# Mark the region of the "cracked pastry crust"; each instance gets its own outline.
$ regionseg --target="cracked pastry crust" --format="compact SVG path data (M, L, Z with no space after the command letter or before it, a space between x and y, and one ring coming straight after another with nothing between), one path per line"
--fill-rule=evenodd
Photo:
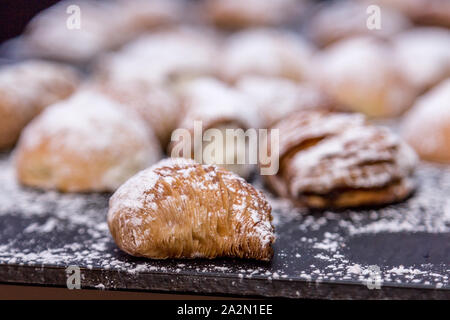
M273 253L272 244L275 238L271 218L271 207L262 194L241 178L225 170L212 165L200 165L191 160L180 158L172 158L161 161L152 167L137 174L120 187L111 198L108 215L108 225L115 242L124 251L132 255L155 259L178 258L202 258L233 257L263 260L271 260Z
M90 91L81 91L69 99L55 104L49 107L28 125L21 136L15 152L15 161L17 177L22 184L43 189L54 189L65 192L96 192L113 191L134 174L159 160L161 155L161 151L158 143L144 122L137 115L104 96Z
M328 112L324 111L303 111L282 120L273 127L280 129L280 169L277 175L266 177L268 184L279 195L289 198L298 205L314 208L340 208L387 204L404 199L413 191L414 185L411 176L416 160L416 156L412 149L396 136L385 128L373 126L366 123L363 115Z
M21 131L30 120L50 104L67 97L73 93L79 83L79 75L75 70L70 67L55 63L36 60L27 61L0 68L0 149L12 147L19 137Z

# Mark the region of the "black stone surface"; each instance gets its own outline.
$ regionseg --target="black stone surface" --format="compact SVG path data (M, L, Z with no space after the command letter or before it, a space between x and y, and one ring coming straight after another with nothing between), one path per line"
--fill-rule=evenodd
M419 188L415 195L403 203L383 208L355 211L306 213L293 210L285 203L272 198L277 238L274 258L270 263L232 259L154 261L132 257L118 250L109 234L105 220L108 194L80 195L38 191L18 186L15 181L9 155L4 153L0 158L0 283L19 283L49 286L66 286L67 277L65 268L71 265L80 266L82 276L81 284L83 288L126 290L142 290L209 294L301 298L427 298L450 299L450 252L449 213L445 196L450 194L450 174L447 168L423 166L418 172ZM377 277L370 272L372 264L380 268L381 289L369 289L366 281Z

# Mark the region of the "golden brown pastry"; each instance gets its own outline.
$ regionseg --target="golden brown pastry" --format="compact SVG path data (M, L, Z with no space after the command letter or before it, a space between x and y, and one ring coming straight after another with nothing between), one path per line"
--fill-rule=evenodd
M387 129L367 124L363 116L359 114L336 113L324 111L300 111L278 122L274 127L279 129L279 142L280 168L277 175L266 176L270 187L279 195L289 198L297 205L312 208L340 208L387 204L405 199L413 190L413 182L411 176L416 160L414 151Z
M393 117L399 115L411 106L417 91L414 87L404 76L396 59L392 48L380 40L367 37L358 37L341 41L329 47L317 56L313 76L323 90L333 98L348 111L362 112L370 117Z
M369 3L389 7L395 8L409 16L414 22L420 24L450 27L450 2L447 0L374 0L376 1L370 0Z
M107 55L101 59L96 68L96 77L103 81L124 83L128 81L143 81L153 84L161 84L166 85L178 81L204 75L216 74L218 50L218 41L215 34L205 29L183 27L146 34L123 47L119 52Z
M106 82L94 84L94 87L115 100L137 112L153 130L159 140L162 147L166 148L170 140L171 134L178 124L181 112L181 106L175 94L165 86L155 84L153 85L143 81L130 81L124 82Z
M54 63L35 60L32 60L6 66L0 68L0 150L11 147L15 144L23 128L28 122L48 105L67 97L75 90L79 83L79 75L75 70L70 67Z
M442 28L428 27L422 27L420 28L415 28L397 35L393 40L393 44L398 63L406 78L421 92L423 92L432 87L444 79L450 76L450 30Z
M201 165L186 159L166 159L134 176L118 189L111 198L108 216L108 225L116 244L124 251L132 255L155 259L178 258L202 258L233 257L264 260L270 260L273 254L272 244L275 239L271 222L271 207L262 194L251 185L232 173L212 165Z
M280 77L288 78L297 81L304 80L307 75L313 50L310 44L297 34L285 30L271 29L251 29L233 34L227 41L219 59L219 74L221 78L229 82L234 82L243 76L252 75Z
M236 173L245 178L249 176L256 163L252 164L247 160L248 151L248 141L240 139L227 139L226 129L239 129L243 132L249 128L254 127L255 111L254 102L242 93L213 78L199 78L184 85L181 91L181 97L185 110L177 127L189 133L187 137L174 132L168 153L173 157L195 158L197 162L208 164L216 164ZM211 134L213 129L218 131L221 147L213 152L207 152L216 145L215 136L205 140L208 130ZM195 143L194 139L199 136L195 134L197 124L202 140ZM245 163L240 163L238 159L243 159Z
M265 26L274 26L289 22L298 17L304 12L307 7L307 1L301 0L266 0L262 1L258 0L204 0L204 9L207 19L211 21L218 27L233 29L246 27Z
M181 12L180 1L150 0L125 0L109 1L67 0L61 2L38 14L28 25L25 34L25 50L35 56L79 63L89 61L103 52L117 47L132 39L147 29L157 26L170 24L177 20ZM75 25L78 17L80 22L79 28Z
M450 163L450 78L449 78L419 98L411 110L404 117L402 129L402 134L405 139L416 151L422 159L430 161L445 163Z
M237 82L236 88L243 92L255 101L257 110L258 118L261 127L268 128L276 122L289 114L299 110L312 109L335 109L336 107L332 99L316 86L310 83L298 83L288 79L271 77L247 76Z
M369 16L367 13L368 4L362 2L347 0L338 0L324 3L311 18L308 27L308 33L320 47L324 47L340 40L355 36L361 36L365 35L384 38L389 38L397 33L410 27L410 23L409 19L399 12L389 7L380 7L381 23L380 29L368 29L367 22Z
M69 99L55 104L49 107L26 127L21 136L15 152L16 162L16 173L19 180L24 185L46 189L54 189L66 192L113 191L131 176L159 160L161 155L161 151L159 145L144 122L136 114L102 95L85 90L76 94Z

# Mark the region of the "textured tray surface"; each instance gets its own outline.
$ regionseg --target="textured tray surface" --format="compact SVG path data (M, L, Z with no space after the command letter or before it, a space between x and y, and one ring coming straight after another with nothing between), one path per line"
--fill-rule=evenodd
M66 286L65 268L70 265L80 266L82 275L82 288L125 289L286 297L333 298L450 298L450 168L422 165L417 172L418 190L410 199L402 203L383 208L338 212L318 212L310 214L291 208L287 202L269 196L272 204L277 237L274 260L269 263L231 259L203 260L181 260L153 261L131 257L118 250L109 234L105 218L109 194L60 194L56 192L42 192L22 187L16 184L9 154L0 154L0 282ZM368 290L367 285L375 279L381 280L381 289ZM261 187L261 182L255 181L256 186Z

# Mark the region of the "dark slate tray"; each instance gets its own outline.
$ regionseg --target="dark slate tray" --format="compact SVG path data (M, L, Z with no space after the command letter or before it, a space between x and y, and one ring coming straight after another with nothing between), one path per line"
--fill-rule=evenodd
M405 202L386 207L342 212L304 212L291 208L287 202L269 196L272 203L277 240L274 246L275 256L270 263L234 259L153 261L131 257L118 250L109 234L105 220L109 194L60 194L56 192L42 192L18 186L15 180L9 153L0 155L0 282L65 287L67 278L65 268L71 265L80 266L82 275L81 288L183 292L206 294L301 298L450 298L450 168L423 165L417 170L418 191ZM376 278L380 281L380 289L369 289L367 284L373 284ZM255 184L261 188L261 183L256 179Z

